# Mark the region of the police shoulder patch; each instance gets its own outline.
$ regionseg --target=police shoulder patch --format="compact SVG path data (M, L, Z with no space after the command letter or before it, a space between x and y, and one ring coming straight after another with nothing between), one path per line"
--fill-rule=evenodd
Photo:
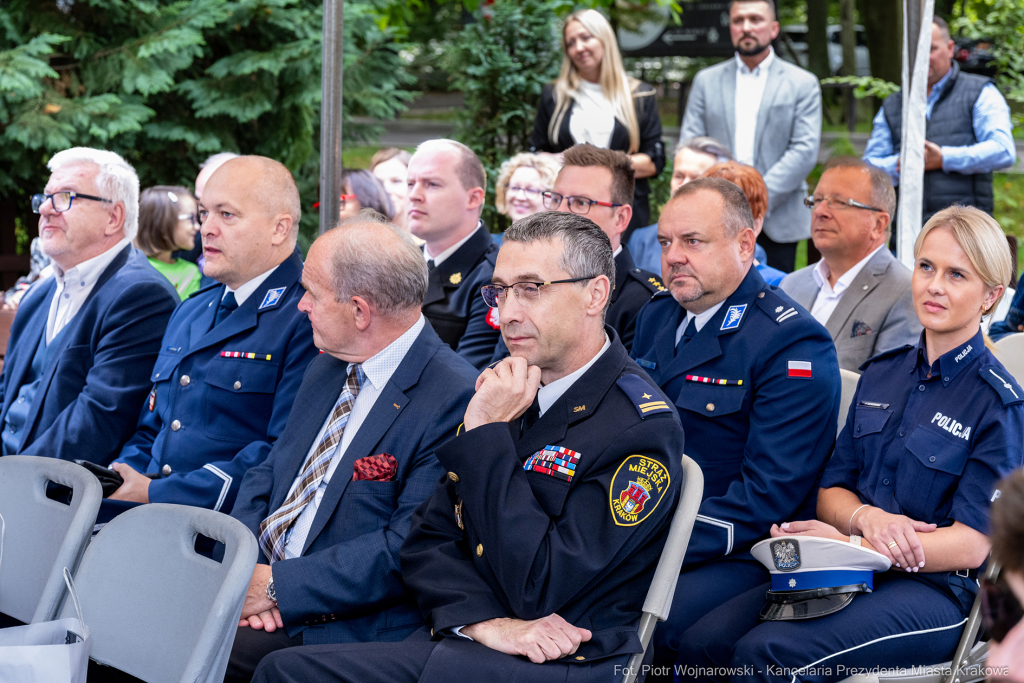
M1004 368L993 365L984 365L979 370L980 376L993 387L999 395L1004 406L1024 402L1024 391Z
M620 465L613 476L609 489L609 504L614 523L618 526L636 526L649 517L661 502L670 485L670 475L668 469L658 460L641 455L635 454L627 457Z
M620 376L616 382L619 387L633 403L642 418L662 412L673 412L659 392L646 381L638 375L627 373Z

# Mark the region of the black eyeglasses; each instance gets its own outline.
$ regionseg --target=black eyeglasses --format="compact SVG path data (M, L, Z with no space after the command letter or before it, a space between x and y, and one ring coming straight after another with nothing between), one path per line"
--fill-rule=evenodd
M544 282L519 282L509 286L490 284L481 287L481 294L486 304L491 308L500 307L506 302L508 290L512 290L518 302L524 306L532 306L539 298L541 287L550 285L568 283L575 283L589 280L598 276L585 277Z
M187 220L194 226L200 225L200 223L197 214L192 214L185 213L183 214L178 214L177 217L178 221Z
M31 203L33 212L38 214L43 204L48 200L52 202L53 207L56 212L63 212L69 210L72 206L74 199L85 199L107 203L112 203L111 200L100 197L83 194L72 191L64 191L50 194L36 194L31 196Z
M984 578L981 583L981 614L986 630L994 641L1001 642L1013 627L1019 623L1024 615L1024 610L1010 587L1003 581L998 579L994 581Z
M614 203L595 200L580 196L566 196L553 192L548 191L542 194L543 202L544 207L549 210L557 210L561 205L563 200L567 200L570 212L581 215L586 215L589 211L591 206L595 205L613 208L623 206L621 203Z
M803 201L806 207L813 210L816 205L824 203L829 209L836 210L842 210L852 208L857 208L877 212L885 212L885 210L867 205L850 198L843 198L835 195L827 198L815 196L805 197Z

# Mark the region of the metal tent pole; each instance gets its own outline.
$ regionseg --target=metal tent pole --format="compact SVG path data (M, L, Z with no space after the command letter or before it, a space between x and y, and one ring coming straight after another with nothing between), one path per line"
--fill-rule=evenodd
M342 157L343 13L343 0L324 0L323 11L321 134L320 206L319 213L321 234L332 228L338 223L340 212Z

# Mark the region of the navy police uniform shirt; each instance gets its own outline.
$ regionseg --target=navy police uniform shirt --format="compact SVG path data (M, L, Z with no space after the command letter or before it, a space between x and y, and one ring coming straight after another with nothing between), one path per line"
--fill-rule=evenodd
M683 433L669 401L630 359L611 328L605 327L612 344L531 427L523 429L523 417L508 423L491 423L463 433L434 451L448 477L416 514L401 553L403 577L438 638L463 625L501 617L530 620L556 613L570 623L592 630L593 638L560 663L581 664L642 651L636 630L643 603L664 545L681 488ZM476 679L485 680L489 664L456 660L442 671L472 670Z
M980 330L972 339L928 364L923 333L918 346L906 346L879 355L866 362L843 430L821 482L822 488L841 486L857 494L863 502L892 513L944 527L958 521L986 535L988 531L989 508L996 482L1024 463L1024 391L986 347Z
M474 367L481 370L490 362L500 335L498 310L487 306L480 292L482 285L491 284L498 248L490 234L481 222L475 233L457 250L428 273L428 289L421 310L440 338Z
M705 479L704 496L686 555L686 566L746 549L768 535L771 525L785 520L814 518L818 481L834 442L840 397L840 376L834 343L826 329L782 291L767 284L752 266L738 288L692 339L676 353L676 330L687 313L668 291L655 296L640 313L632 355L674 402L687 437L687 454L701 466Z
M636 266L627 247L623 245L620 252L615 258L615 266L616 276L606 316L605 322L616 330L623 345L628 351L632 348L637 318L642 307L658 292L666 291L658 276Z
M229 512L246 470L263 462L284 427L307 365L317 354L308 317L296 307L304 292L300 284L302 261L297 249L235 310L214 327L215 316L225 288L220 283L198 291L179 305L168 324L151 377L152 389L144 405L135 435L126 443L118 459L142 473L160 475L149 486L149 502L185 504Z

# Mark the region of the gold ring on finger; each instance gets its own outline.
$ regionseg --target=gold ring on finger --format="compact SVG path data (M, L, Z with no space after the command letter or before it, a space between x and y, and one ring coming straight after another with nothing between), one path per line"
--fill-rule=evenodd
M891 549L897 546L898 545L897 541L894 540L887 544L887 548Z

